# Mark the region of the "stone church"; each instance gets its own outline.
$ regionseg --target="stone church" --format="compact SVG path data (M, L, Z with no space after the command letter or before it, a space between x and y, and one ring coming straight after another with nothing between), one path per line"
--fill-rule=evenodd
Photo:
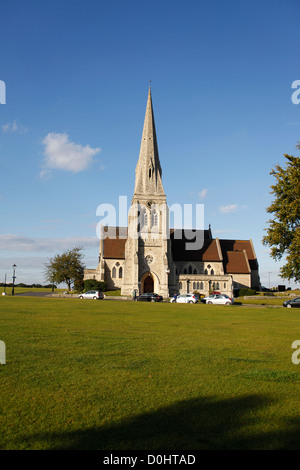
M205 295L214 290L232 296L235 289L243 287L260 288L260 281L257 260L252 240L236 240L213 238L211 228L197 232L203 243L196 249L185 249L192 239L186 230L169 229L169 213L162 181L162 172L159 158L151 93L149 88L140 152L135 173L135 186L128 218L128 227L103 227L101 235L99 253L99 263L96 269L85 269L84 279L94 279L107 282L107 290L121 289L121 295L131 295L135 288L139 294L146 292L154 292L167 298L175 293L191 293L195 291Z

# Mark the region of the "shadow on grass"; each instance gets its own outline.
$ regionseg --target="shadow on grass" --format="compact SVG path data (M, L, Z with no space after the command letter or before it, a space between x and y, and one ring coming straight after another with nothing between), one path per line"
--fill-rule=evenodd
M299 440L300 420L289 424L285 430L283 422L281 431L267 432L265 423L261 422L260 411L271 404L270 398L262 395L250 395L220 401L204 398L195 399L179 402L171 406L130 418L115 424L63 433L47 433L28 437L27 445L31 448L36 448L37 444L45 449L60 450L205 450L263 449L295 449L300 447ZM267 424L272 427L272 420Z

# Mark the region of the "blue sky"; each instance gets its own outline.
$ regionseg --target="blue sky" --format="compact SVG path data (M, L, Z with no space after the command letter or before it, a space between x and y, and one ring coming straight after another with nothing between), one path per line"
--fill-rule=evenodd
M12 264L17 264L17 282L43 282L43 264L50 256L78 245L83 245L86 267L96 267L98 250L96 209L100 203L118 204L119 195L127 196L130 202L133 193L135 170L139 152L149 81L151 85L164 187L169 204L205 204L205 226L211 224L213 235L220 238L252 239L257 253L262 283L267 286L285 282L277 277L281 263L275 263L261 242L268 217L265 209L273 199L268 190L273 181L269 173L276 163L284 164L284 153L297 155L296 145L300 138L300 106L292 103L292 82L300 79L299 60L299 23L300 5L297 0L232 0L140 1L64 0L40 1L0 0L1 79L6 85L6 105L0 105L0 280L12 276Z

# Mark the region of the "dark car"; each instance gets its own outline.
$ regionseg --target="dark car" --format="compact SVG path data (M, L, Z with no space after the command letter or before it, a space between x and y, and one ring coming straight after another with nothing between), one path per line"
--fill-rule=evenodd
M296 297L296 298L288 300L283 303L283 307L292 308L300 308L300 297Z
M163 297L155 293L144 293L136 298L137 301L145 301L158 302L163 300Z

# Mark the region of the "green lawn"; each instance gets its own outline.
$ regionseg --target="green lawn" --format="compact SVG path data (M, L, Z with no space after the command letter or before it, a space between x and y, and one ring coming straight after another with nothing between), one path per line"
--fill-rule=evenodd
M35 287L18 287L18 286L14 288L15 295L23 293L38 292L47 292L50 294L52 293L52 289L43 287L39 288ZM5 291L7 295L11 295L12 293L12 287L10 286L6 286L4 290L4 286L0 286L0 294L1 294ZM59 289L55 288L55 293L58 293L66 291L66 289Z
M229 307L204 305L158 304L107 300L99 301L81 301L77 299L9 297L0 297L0 339L6 343L6 365L0 365L0 449L73 449L138 450L257 449L300 449L300 365L294 365L291 360L293 340L300 339L300 314L298 310L267 307L263 308L236 306Z

